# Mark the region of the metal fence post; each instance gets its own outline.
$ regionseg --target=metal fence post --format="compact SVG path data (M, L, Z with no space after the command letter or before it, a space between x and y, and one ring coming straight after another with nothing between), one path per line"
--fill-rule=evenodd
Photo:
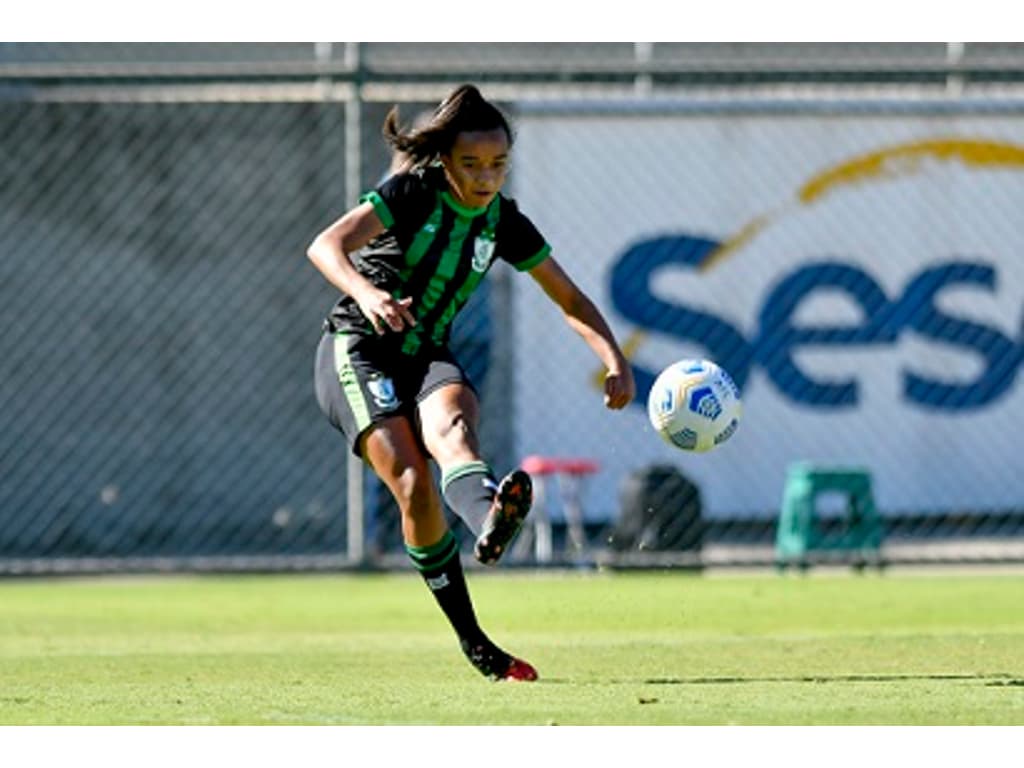
M354 74L353 85L347 98L345 139L346 143L346 195L349 205L354 205L362 189L361 166L362 110L360 43L348 42L345 46L345 64ZM365 557L365 528L364 467L361 459L348 452L347 457L347 507L348 519L347 542L348 557L352 563L362 563Z

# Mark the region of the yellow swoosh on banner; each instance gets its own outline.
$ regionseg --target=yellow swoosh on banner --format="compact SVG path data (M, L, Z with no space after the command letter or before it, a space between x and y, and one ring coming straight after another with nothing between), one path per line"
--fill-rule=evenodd
M1024 146L991 140L959 138L927 139L888 147L856 157L815 175L798 189L795 199L785 203L775 210L758 216L746 223L734 234L722 242L699 266L699 271L706 271L743 247L775 220L792 211L794 207L811 205L828 195L832 191L843 186L884 180L919 173L927 167L925 161L958 162L970 168L1004 167L1024 169ZM625 356L630 360L646 338L644 330L634 330L622 345ZM598 370L591 379L598 388L603 388L604 370Z
M843 186L895 178L920 172L926 168L925 160L954 161L969 167L988 167L995 166L1024 168L1024 146L989 140L952 138L948 139L927 139L889 147L854 158L817 174L799 188L796 199L767 214L762 214L744 225L733 235L725 240L700 266L700 271L706 271L744 246L773 221L792 210L795 204L804 206L813 204L835 189Z
M803 204L811 203L827 194L834 187L880 178L888 178L915 173L921 169L923 160L958 161L967 166L1011 166L1024 167L1024 147L1012 144L983 140L957 139L931 139L891 147L856 158L817 175L801 187L797 196Z

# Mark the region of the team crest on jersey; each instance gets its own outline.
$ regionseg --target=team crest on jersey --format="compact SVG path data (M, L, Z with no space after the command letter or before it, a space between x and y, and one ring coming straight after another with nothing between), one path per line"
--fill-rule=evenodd
M493 257L496 245L495 241L482 237L477 237L474 242L474 253L472 261L472 267L475 272L485 272L489 266Z
M398 401L393 382L390 378L376 377L371 379L367 382L367 386L377 406L384 409L392 409L398 406Z

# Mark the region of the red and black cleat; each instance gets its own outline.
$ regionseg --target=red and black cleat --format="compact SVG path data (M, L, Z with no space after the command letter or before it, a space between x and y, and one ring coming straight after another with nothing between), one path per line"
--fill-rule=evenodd
M512 658L510 666L499 680L520 681L536 681L538 678L538 674L535 668L527 662L521 659L516 658Z
M493 681L534 681L538 679L538 674L535 668L527 662L523 660L510 655L496 646L485 637L474 643L465 640L461 640L461 646L464 653L473 666L483 675Z
M532 482L528 473L517 468L504 477L500 483L482 531L475 544L474 555L479 562L486 565L495 565L507 549L508 545L520 529L531 508L532 502Z

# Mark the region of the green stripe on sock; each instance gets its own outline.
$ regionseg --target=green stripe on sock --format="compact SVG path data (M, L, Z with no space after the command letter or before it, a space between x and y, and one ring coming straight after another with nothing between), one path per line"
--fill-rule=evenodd
M442 566L458 554L458 544L452 532L448 530L437 544L421 547L406 545L407 552L415 567L420 571L431 570Z
M449 484L461 477L472 474L481 474L493 478L493 471L487 463L482 461L474 461L451 468L443 472L441 481L442 493L446 490Z

